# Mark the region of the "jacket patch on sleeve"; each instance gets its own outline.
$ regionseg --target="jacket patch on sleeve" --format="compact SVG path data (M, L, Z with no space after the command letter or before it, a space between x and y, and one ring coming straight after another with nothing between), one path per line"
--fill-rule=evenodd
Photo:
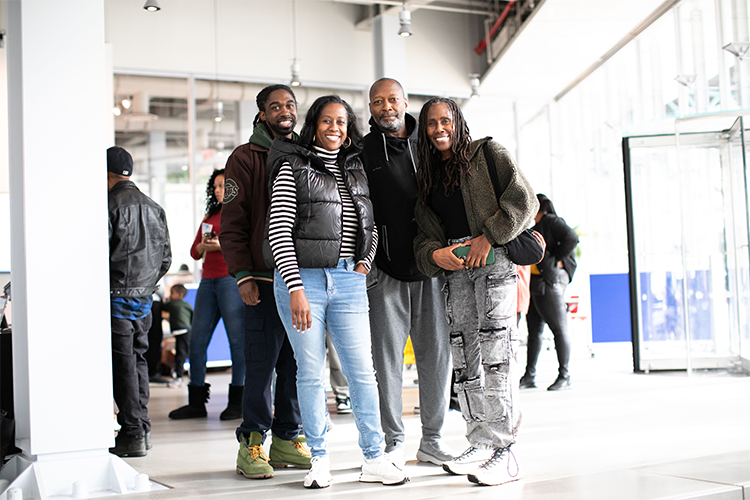
M224 197L222 203L226 204L232 201L239 193L239 188L236 182L232 179L226 179L224 189Z

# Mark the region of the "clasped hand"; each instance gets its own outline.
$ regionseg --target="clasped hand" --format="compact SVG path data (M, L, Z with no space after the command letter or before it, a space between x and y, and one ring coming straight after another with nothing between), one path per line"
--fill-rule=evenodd
M433 251L433 259L440 268L450 271L454 271L466 268L471 268L484 267L486 264L486 260L492 246L483 234L477 237L462 243L449 246ZM471 247L466 257L458 257L453 253L456 248L466 246Z

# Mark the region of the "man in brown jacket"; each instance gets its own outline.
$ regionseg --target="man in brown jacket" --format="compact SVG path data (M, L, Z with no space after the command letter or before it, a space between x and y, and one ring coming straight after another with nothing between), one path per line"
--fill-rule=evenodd
M246 382L243 397L243 421L236 431L239 447L236 472L248 478L259 479L273 477L273 466L309 468L311 457L302 432L296 385L296 365L293 352L277 312L273 289L272 271L263 263L262 250L266 214L269 204L267 162L268 151L275 137L298 138L293 131L296 124L296 99L291 89L284 85L273 85L263 89L256 97L259 112L255 119L253 133L248 143L237 147L227 161L225 176L225 193L222 207L220 242L229 273L236 278L244 304ZM262 445L269 429L273 433L269 456L265 455ZM274 369L277 375L275 402L271 398L271 386Z

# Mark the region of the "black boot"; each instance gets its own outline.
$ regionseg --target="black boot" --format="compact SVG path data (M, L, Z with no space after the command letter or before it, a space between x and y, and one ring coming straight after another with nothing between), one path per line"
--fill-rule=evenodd
M202 418L207 416L206 406L205 406L208 401L210 394L209 392L210 384L206 383L205 385L201 386L188 385L189 397L189 401L188 405L179 408L169 413L169 418L176 419Z
M115 439L115 447L109 448L109 452L120 457L143 457L147 455L147 452L145 440L145 436L143 435L136 437L125 436L118 434Z
M553 384L548 387L548 391L568 390L572 388L571 380L569 375L558 375L557 379Z
M242 418L242 403L244 386L236 386L229 384L228 404L227 408L220 414L220 420L233 420Z
M535 388L537 387L535 383L535 377L526 373L520 380L520 387L521 389L530 388Z

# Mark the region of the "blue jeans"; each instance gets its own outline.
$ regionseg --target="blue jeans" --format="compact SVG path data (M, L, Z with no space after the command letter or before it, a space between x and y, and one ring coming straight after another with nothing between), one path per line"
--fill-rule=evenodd
M359 434L359 445L365 458L372 459L381 456L384 442L380 424L377 384L373 366L365 275L355 272L353 259L340 259L336 268L302 268L300 273L312 314L312 326L302 334L293 327L290 305L290 293L277 270L274 281L274 289L278 310L294 352L297 363L297 390L304 432L313 456L327 456L326 423L325 361L326 357L325 336L327 332L339 356L343 372L348 382L352 407Z
M514 443L520 415L518 405L518 383L514 353L517 342L516 310L517 294L515 267L504 251L495 249L495 263L484 267L463 269L449 274L444 288L455 379L454 389L458 396L462 414L467 424L467 439L472 446L480 448L505 448ZM462 240L450 240L449 244L457 243Z
M218 278L202 278L196 296L190 342L190 385L202 387L205 383L207 356L207 349L219 319L223 319L229 342L232 362L232 377L231 384L235 386L244 386L245 380L244 339L244 330L243 326L244 306L235 279L230 276Z

